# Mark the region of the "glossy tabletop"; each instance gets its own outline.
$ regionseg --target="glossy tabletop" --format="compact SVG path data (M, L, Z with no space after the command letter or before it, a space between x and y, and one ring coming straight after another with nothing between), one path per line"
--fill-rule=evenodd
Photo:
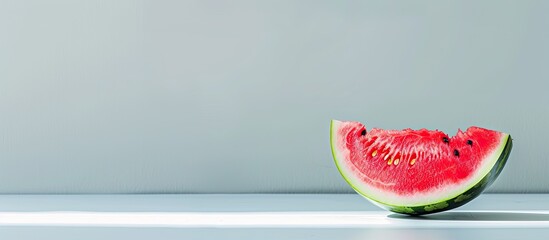
M169 194L165 195L0 195L0 239L211 239L429 239L495 238L500 239L549 239L549 195L539 194L484 194L467 205L452 211L420 217L410 217L381 210L356 194L211 194L181 195Z

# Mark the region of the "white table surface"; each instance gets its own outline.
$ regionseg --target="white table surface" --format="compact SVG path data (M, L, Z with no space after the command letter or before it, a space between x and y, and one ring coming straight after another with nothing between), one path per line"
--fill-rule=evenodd
M386 239L462 239L466 238L483 239L549 239L549 194L485 194L462 207L452 211L415 218L391 213L378 208L356 194L245 194L223 195L214 194L188 195L171 195L0 195L0 239Z

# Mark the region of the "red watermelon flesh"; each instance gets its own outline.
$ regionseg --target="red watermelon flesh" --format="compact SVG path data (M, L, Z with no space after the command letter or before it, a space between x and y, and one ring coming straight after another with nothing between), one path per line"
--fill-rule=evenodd
M441 207L448 204L445 208L456 206L448 201L456 198L470 190L477 187L481 191L495 179L501 170L495 170L495 166L499 166L501 162L505 163L511 146L507 143L511 141L509 134L477 127L471 127L464 131L459 130L455 136L450 136L441 131L424 129L416 130L408 129L400 130L366 129L366 126L358 122L343 122L333 120L331 128L331 141L333 155L339 170L343 176L357 192L379 205L388 206L389 210L398 210L403 207L416 209L417 214L427 213L432 211L417 211L433 204L441 204L437 210L447 210ZM495 174L488 179L483 179L494 170ZM481 190L479 184L484 184ZM476 191L476 195L481 193Z

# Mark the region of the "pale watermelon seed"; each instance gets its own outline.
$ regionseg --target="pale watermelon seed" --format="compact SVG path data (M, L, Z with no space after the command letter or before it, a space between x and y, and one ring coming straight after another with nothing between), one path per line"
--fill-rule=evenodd
M416 158L415 158L410 161L410 165L414 165L416 161Z

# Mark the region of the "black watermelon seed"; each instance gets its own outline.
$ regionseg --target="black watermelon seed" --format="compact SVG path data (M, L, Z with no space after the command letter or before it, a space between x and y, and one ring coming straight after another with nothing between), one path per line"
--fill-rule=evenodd
M361 133L362 136L366 135L366 130L363 130Z
M449 144L449 139L447 137L443 137L443 142L447 144Z
M467 140L467 144L472 146L473 145L473 141L471 140Z
M454 149L454 155L459 157L459 151L456 149Z

